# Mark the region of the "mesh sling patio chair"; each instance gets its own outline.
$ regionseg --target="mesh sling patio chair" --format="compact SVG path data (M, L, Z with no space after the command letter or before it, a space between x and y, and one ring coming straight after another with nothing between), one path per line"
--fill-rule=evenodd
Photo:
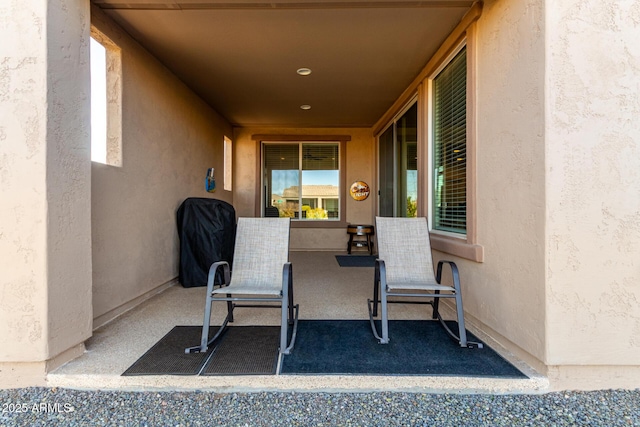
M451 261L438 261L436 276L434 273L429 234L426 218L390 218L376 217L376 224L378 240L378 257L375 263L373 299L368 300L370 321L374 336L382 344L389 344L388 315L387 304L392 303L417 303L430 304L432 308L432 319L438 319L449 335L457 341L461 347L482 347L481 343L467 341L463 312L463 308L459 274L456 264ZM458 334L454 333L442 318L438 310L440 297L455 299L458 327ZM441 284L442 267L446 262L452 270L453 286ZM378 314L378 303L381 307L381 335L377 329L374 319ZM414 297L409 300L389 300L388 297Z
M209 272L203 326L200 345L185 349L185 353L206 352L209 347L224 331L228 323L234 321L234 311L235 307L273 308L281 308L280 335L280 354L289 354L295 343L298 315L298 305L294 305L293 291L292 265L288 260L289 250L290 218L239 218L237 229L232 273L227 262L222 261L212 264ZM227 315L216 334L209 340L209 332L212 305L216 301L227 301ZM214 279L219 268L223 270L224 283L218 288L214 290ZM288 341L288 328L291 324L293 328L291 338Z

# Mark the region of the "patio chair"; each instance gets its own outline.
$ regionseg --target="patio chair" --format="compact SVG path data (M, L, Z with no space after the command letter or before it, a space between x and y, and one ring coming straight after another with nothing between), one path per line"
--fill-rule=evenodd
M290 218L239 218L237 228L232 275L228 263L224 261L213 263L209 271L203 326L200 345L185 349L186 353L206 352L209 347L224 331L228 323L234 321L234 311L235 307L272 308L281 308L280 337L280 354L289 354L295 343L298 317L298 305L293 305L292 265L288 260L290 225ZM227 301L227 316L213 338L208 337L212 304L216 301ZM223 270L224 283L218 288L214 290L214 279L218 268ZM293 325L291 338L288 343L288 325ZM237 304L249 302L253 304Z
M430 304L432 308L432 319L438 319L449 335L457 341L461 347L482 347L482 343L470 342L467 339L463 313L463 308L459 274L456 264L451 261L438 261L436 276L434 273L429 234L426 218L390 218L376 217L376 224L378 240L378 258L375 263L373 299L368 301L370 320L374 336L382 344L389 344L388 317L388 303L410 304L415 303ZM442 318L438 310L440 297L455 299L458 327L458 334L454 333ZM451 267L453 279L453 286L441 284L442 266L446 263ZM381 336L378 331L373 318L378 315L378 304L381 304ZM389 300L388 297L409 297L402 300ZM425 297L432 300L425 301Z

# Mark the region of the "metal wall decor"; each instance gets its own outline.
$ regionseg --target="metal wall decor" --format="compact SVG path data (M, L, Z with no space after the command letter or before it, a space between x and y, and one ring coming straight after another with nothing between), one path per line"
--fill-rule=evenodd
M368 184L363 181L355 181L351 186L349 191L352 198L357 201L362 201L368 198L370 192L370 188Z

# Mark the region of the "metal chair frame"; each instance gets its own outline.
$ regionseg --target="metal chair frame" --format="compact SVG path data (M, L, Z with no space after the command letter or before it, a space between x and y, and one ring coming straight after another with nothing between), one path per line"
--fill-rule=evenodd
M373 299L368 299L369 318L373 334L380 344L389 344L388 311L388 304L392 303L403 304L428 304L432 306L432 319L437 319L444 328L450 337L457 341L461 347L474 348L472 347L483 348L482 343L468 341L465 326L459 271L454 261L438 261L435 279L437 285L426 284L417 290L415 286L403 291L400 285L394 286L394 290L390 290L387 285L386 263L384 259L377 259L375 263ZM452 331L441 316L439 310L439 304L440 298L455 299L458 328L458 335ZM444 264L450 265L452 274L453 286L441 285L442 269ZM378 316L378 304L381 304L381 333L376 327L374 317ZM406 297L421 298L417 301L410 301L389 299L389 297ZM424 301L423 298L432 298L432 301ZM377 243L380 251L380 242ZM442 290L449 293L441 293Z
M297 330L299 305L294 305L293 286L293 274L291 262L285 262L282 271L282 286L280 292L274 292L275 288L268 288L261 292L254 289L250 295L244 294L240 291L234 292L232 286L227 293L224 289L231 285L232 276L228 262L220 261L212 264L209 271L201 341L199 346L190 347L185 349L185 353L206 352L211 346L224 332L228 324L234 321L234 310L238 307L269 308L281 308L280 354L289 354L294 347ZM212 304L216 301L227 301L227 315L215 335L209 339L209 330L211 322L211 314ZM219 288L215 290L215 278L219 268L222 268L224 282ZM288 340L288 326L292 326L292 337ZM252 302L260 304L243 304L246 302ZM264 304L266 303L279 303L277 304Z

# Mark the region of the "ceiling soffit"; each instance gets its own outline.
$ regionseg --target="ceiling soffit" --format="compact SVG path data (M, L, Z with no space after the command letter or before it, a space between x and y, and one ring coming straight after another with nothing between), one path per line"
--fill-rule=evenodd
M370 127L380 118L418 74L430 58L472 5L473 1L240 1L190 0L161 2L148 0L93 0L97 5L204 100L235 126L326 127ZM313 71L310 76L298 76L295 70L306 66ZM304 104L312 106L308 111L299 108Z

